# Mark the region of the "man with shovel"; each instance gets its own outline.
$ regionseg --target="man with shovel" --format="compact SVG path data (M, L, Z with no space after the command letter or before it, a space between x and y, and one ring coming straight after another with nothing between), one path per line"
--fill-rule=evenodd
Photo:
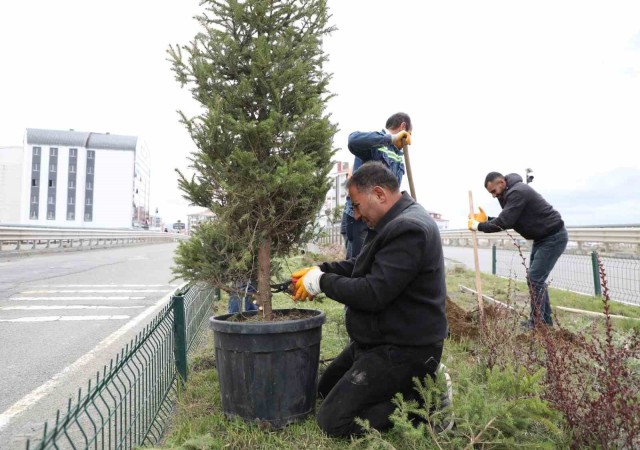
M396 177L400 186L405 170L402 148L406 145L410 145L412 128L411 120L408 114L400 112L388 117L384 130L371 132L354 132L349 135L348 144L349 151L355 156L353 167L354 174L365 161L379 161L392 171ZM355 218L351 199L347 195L343 218L346 223L346 238L347 258L359 256L368 228L364 222Z
M522 177L514 173L505 176L497 172L491 172L486 176L484 185L488 192L499 201L502 211L497 218L488 217L481 208L478 214L469 214L468 229L488 233L513 229L526 239L533 240L527 277L531 300L531 310L529 322L522 324L530 328L542 324L553 325L550 304L546 281L555 264L566 248L568 241L568 234L561 216L544 198L527 184L523 183Z

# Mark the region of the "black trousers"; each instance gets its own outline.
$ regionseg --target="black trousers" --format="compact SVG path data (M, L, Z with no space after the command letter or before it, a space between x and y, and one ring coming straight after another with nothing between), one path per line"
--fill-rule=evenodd
M317 420L320 427L327 434L333 436L345 436L362 434L362 428L355 423L355 418L367 419L372 427L380 431L390 428L392 424L389 418L395 408L392 399L396 393L401 392L405 399L416 399L417 395L412 377L423 379L428 375L434 377L442 355L443 340L433 345L422 347L402 347L391 345L383 345L372 347L364 347L355 342L350 343L329 366L320 379L318 389L319 396L324 399L317 413Z

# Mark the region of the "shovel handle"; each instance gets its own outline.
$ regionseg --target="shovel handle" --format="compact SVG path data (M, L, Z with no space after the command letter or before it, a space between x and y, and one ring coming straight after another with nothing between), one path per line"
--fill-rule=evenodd
M403 150L405 161L405 165L407 170L407 174L410 188L411 195L416 202L417 200L413 179L408 146L407 144L403 142Z
M478 306L481 320L483 319L483 299L481 283L480 275L479 262L478 252L477 235L476 231L472 230L472 237L474 253L475 280L477 295ZM470 189L469 194L469 204L470 214L473 218L474 210L472 192Z

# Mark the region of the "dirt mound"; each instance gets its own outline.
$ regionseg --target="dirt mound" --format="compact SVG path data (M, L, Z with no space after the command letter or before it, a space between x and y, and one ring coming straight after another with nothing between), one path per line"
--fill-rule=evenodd
M470 339L474 340L480 338L480 330L478 310L467 311L459 306L448 297L446 298L446 313L450 332L450 336L453 340ZM563 328L557 327L548 328L542 327L534 330L521 330L518 328L515 335L517 341L523 343L531 343L532 339L537 340L532 333L543 333L551 339L558 341L563 341L571 345L582 345L581 339L575 334ZM518 327L518 320L514 320L513 316L514 312L498 306L485 303L484 308L485 317L490 323L503 320L508 320L513 326Z
M476 313L466 311L455 303L447 296L446 301L446 314L448 322L450 334L452 339L457 340L464 338L476 339L479 335L479 326Z

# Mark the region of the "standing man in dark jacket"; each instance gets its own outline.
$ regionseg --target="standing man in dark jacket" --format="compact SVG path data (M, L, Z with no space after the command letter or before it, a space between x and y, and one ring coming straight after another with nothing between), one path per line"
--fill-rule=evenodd
M482 208L478 214L471 215L468 225L469 229L489 233L513 229L526 239L533 240L528 273L528 282L531 299L531 312L528 326L532 327L540 323L552 325L552 320L550 304L546 281L555 264L566 248L568 241L568 234L560 214L539 194L528 185L523 183L520 175L514 173L504 176L497 172L490 172L485 179L485 187L494 198L498 198L502 211L497 218L487 217Z
M356 172L365 161L380 161L395 174L400 186L405 170L403 148L404 144L411 145L412 122L408 114L400 112L394 114L387 119L384 130L380 131L366 132L355 131L350 134L348 140L348 149L355 156L352 173ZM364 222L356 219L350 197L347 195L343 217L347 226L346 234L348 242L347 249L347 258L357 257L361 250L368 228Z
M417 398L412 379L433 376L439 364L448 330L445 309L446 288L443 253L438 227L423 207L415 202L406 192L400 192L397 176L379 162L369 162L362 165L347 182L356 218L362 220L371 229L358 258L323 264L296 272L292 275L297 280L294 300L304 300L323 292L330 298L347 306L346 326L351 342L329 366L319 381L318 393L324 400L317 414L318 424L328 435L345 436L363 433L355 421L356 417L369 420L370 425L380 431L391 427L390 415L395 410L391 399L399 391L406 398Z

